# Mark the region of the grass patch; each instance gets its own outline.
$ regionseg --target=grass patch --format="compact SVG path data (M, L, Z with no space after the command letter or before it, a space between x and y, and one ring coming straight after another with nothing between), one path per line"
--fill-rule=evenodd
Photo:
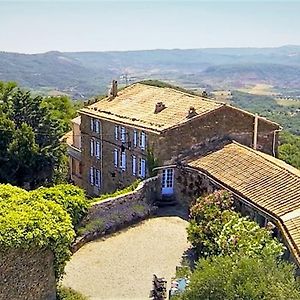
M91 202L93 203L102 201L106 199L111 198L122 195L126 194L135 190L138 186L141 181L142 180L136 180L129 186L123 189L119 190L116 191L112 193L108 193L104 194L99 197L95 198L93 198Z
M88 300L88 298L80 293L70 288L65 287L61 286L58 288L57 295L57 300Z
M78 235L80 236L90 232L100 231L104 230L105 226L104 222L101 218L94 220L81 227L80 226L77 230Z
M143 213L145 211L145 207L144 206L140 204L137 204L132 207L132 208L135 213Z

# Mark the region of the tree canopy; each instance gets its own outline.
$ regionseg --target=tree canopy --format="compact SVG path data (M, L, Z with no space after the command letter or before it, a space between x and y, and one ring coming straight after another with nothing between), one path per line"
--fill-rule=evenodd
M64 145L59 140L69 128L69 121L74 116L75 112L69 99L65 97L45 98L38 96L33 97L29 91L25 91L18 88L16 84L10 82L6 83L0 82L0 182L9 183L23 187L30 188L34 188L41 185L47 185L55 182L58 177L65 169L66 158Z

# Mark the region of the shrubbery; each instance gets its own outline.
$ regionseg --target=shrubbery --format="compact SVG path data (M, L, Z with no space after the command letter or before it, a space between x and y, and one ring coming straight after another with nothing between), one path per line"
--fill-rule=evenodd
M295 300L300 299L299 279L295 279L295 271L291 264L284 262L278 262L273 259L266 259L262 260L257 258L241 257L234 259L228 256L221 256L205 259L200 259L195 270L192 275L190 284L186 291L176 299L187 300L205 300L209 299L220 300L235 300L239 299L250 300L281 300L286 299Z
M191 209L191 220L188 229L188 238L200 258L194 271L190 276L190 285L183 294L179 295L176 299L189 300L213 299L220 300L250 299L255 300L263 299L267 300L280 299L300 299L299 281L295 277L295 270L292 264L284 262L280 258L286 248L276 239L272 238L270 231L264 228L260 228L255 222L246 217L243 217L232 209L232 201L229 193L225 191L217 191L210 195L200 198Z
M260 228L258 224L246 217L243 217L238 213L232 210L232 200L229 193L225 191L218 191L210 195L200 198L191 209L191 220L188 229L188 238L194 247L199 256L226 255L233 255L237 253L250 256L272 255L276 257L280 256L284 250L283 245L276 240L272 238L270 231L264 228Z
M5 251L11 248L20 248L24 249L35 248L47 248L53 251L54 257L54 264L56 279L59 280L63 273L64 267L71 254L70 250L70 246L75 237L75 233L73 224L77 222L87 208L87 202L82 191L75 187L68 185L63 185L48 189L40 189L30 192L21 189L10 185L0 185L0 251Z
M57 300L87 300L88 298L84 296L80 293L70 288L63 287L59 287L59 288L57 292Z

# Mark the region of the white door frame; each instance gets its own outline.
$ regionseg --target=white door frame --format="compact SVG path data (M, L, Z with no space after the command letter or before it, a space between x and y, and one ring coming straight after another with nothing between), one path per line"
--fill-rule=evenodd
M170 195L174 194L174 169L172 168L167 168L162 170L162 195Z

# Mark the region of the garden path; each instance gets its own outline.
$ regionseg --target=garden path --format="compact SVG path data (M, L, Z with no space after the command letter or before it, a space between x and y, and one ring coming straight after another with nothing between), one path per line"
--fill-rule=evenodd
M63 285L74 289L89 297L90 300L111 299L121 300L126 299L136 300L143 299L148 299L150 290L152 286L152 275L155 274L160 277L165 277L168 282L168 289L171 277L174 276L176 266L180 264L181 258L183 254L188 248L186 229L187 221L175 216L163 216L149 219L109 237L88 243L76 252L66 267L66 274L63 280Z

